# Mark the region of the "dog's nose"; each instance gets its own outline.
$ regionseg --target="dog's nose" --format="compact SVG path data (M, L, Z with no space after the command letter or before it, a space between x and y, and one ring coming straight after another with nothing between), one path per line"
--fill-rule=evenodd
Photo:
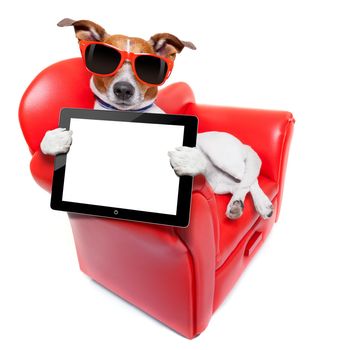
M128 100L134 95L135 89L130 83L126 82L117 82L113 87L113 91L117 98L121 100Z

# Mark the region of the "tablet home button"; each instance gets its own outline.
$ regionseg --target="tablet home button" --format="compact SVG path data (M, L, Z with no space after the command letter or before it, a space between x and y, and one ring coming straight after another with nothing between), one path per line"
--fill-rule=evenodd
M114 212L114 215L118 215L118 210L114 210L113 214Z

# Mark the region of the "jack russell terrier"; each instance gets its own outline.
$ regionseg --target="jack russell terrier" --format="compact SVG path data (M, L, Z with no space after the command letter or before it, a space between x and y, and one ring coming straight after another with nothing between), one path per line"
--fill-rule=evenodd
M94 109L101 109L131 111L140 110L151 113L165 113L154 104L157 94L159 85L163 84L170 74L176 54L180 53L184 47L192 49L197 49L191 42L183 41L171 34L165 33L156 34L147 41L140 38L130 37L122 35L110 35L99 25L91 21L85 20L76 21L66 18L58 23L59 27L73 26L80 45L82 56L87 69L92 73L90 86L96 98ZM197 146L193 148L182 146L168 152L171 165L178 176L186 175L193 176L203 174L216 194L232 193L232 197L227 205L226 216L230 219L238 219L243 213L245 196L250 192L257 212L265 219L271 217L273 212L272 203L260 187L257 180L261 166L261 160L252 148L243 144L236 138L229 133L212 131L198 134ZM72 131L58 128L46 133L41 143L41 149L44 154L55 155L68 152L72 141Z

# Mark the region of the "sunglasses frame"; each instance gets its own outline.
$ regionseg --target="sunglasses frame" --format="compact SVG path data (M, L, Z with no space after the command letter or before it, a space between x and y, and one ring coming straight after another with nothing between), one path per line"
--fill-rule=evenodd
M142 83L151 86L159 86L165 83L165 82L169 77L172 71L174 63L173 60L158 55L146 53L135 53L121 50L112 45L101 42L95 41L90 41L80 40L79 45L83 61L86 68L91 74L102 77L114 75L122 66L126 60L129 60L136 78ZM85 54L87 47L94 44L102 45L113 49L119 53L121 57L120 61L118 65L114 71L110 73L104 74L95 73L88 68L86 64ZM166 62L167 64L167 71L163 80L160 84L155 84L149 83L141 79L138 75L135 66L135 59L140 56L150 56L158 58Z

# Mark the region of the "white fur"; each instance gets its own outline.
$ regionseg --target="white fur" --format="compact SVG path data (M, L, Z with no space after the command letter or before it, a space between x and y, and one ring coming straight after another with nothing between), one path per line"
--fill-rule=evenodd
M165 39L161 39L156 43L155 50L155 51L159 51L160 48L164 45L165 41Z
M225 132L218 132L214 131L212 132L207 132L200 135L198 142L198 147L207 155L214 165L221 169L231 176L238 180L242 180L245 168L245 156L246 150L240 140Z
M130 39L127 39L125 51L130 52Z
M56 155L60 153L67 153L72 142L72 130L67 131L65 128L58 128L56 129L47 131L40 145L41 150L43 154L50 155Z
M95 40L101 40L101 37L93 27L91 27L90 26L89 31L91 31Z

